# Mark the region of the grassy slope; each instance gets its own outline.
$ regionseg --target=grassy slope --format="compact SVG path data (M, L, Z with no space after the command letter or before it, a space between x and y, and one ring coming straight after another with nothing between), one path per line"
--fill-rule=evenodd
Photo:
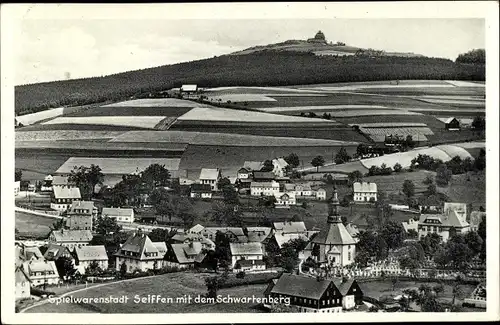
M214 274L208 274L184 272L161 275L156 277L136 280L131 282L119 283L80 292L73 295L75 297L106 297L110 295L117 297L124 295L130 297L127 304L101 304L97 303L90 306L71 304L62 304L58 306L49 303L42 306L33 308L28 312L35 313L61 312L72 313L89 312L95 310L104 313L187 313L248 312L258 312L253 303L245 304L219 304L209 305L205 304L167 303L134 303L134 296L138 295L142 297L159 294L163 297L170 297L175 298L189 295L194 298L207 292L203 279ZM219 290L219 294L224 296L229 295L235 297L261 297L267 285L250 285Z
M486 200L486 182L485 171L481 172L458 175L454 175L450 183L447 187L438 187L438 191L447 195L451 202L460 202L472 204L474 209L477 210L481 204L485 208ZM468 177L470 177L470 181L467 181Z
M39 216L34 215L15 211L15 226L19 231L19 235L24 236L45 237L49 234L50 230L50 226L54 223L56 219Z

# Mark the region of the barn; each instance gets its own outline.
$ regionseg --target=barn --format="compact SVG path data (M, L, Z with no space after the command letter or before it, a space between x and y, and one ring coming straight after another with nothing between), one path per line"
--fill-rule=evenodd
M458 119L454 117L451 117L447 118L439 118L439 120L443 122L445 125L445 129L450 130L459 130L460 128L460 123Z

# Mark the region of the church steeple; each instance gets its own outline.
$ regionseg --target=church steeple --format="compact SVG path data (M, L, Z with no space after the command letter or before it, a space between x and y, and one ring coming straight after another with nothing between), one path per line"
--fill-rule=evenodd
M338 195L335 185L334 186L334 191L332 197L329 199L328 204L328 214L329 214L327 222L330 223L335 223L340 221L341 223L341 219L338 212L338 208L339 204Z

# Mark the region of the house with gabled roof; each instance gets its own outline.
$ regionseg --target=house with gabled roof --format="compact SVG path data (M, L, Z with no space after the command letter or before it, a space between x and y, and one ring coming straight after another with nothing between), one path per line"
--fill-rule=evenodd
M32 282L27 273L22 267L16 267L15 272L15 282L16 286L15 297L16 300L21 299L29 298L31 294L31 284Z
M196 183L191 185L190 190L190 197L192 198L211 199L212 197L212 186L208 184L196 184Z
M186 233L195 234L201 234L201 232L206 228L200 224L196 224L196 225L190 228Z
M449 202L445 202L444 205L443 210L444 214L447 214L451 212L451 211L455 211L460 220L465 221L467 220L467 204L465 203Z
M55 261L62 257L64 257L68 258L74 262L74 258L67 246L58 245L53 243L51 243L47 245L47 248L44 254L44 258L47 260L51 261Z
M171 243L170 248L164 258L166 266L175 266L183 269L188 268L194 267L195 263L201 263L205 257L207 251L203 249L202 243L200 242L191 241L191 242L172 244Z
M33 286L51 285L58 284L60 280L56 265L54 261L40 260L32 260L24 262L22 267L27 274L31 281Z
M239 242L241 243L248 242L248 239L244 232L243 228L239 227L206 227L201 231L201 235L215 242L217 232L224 233L228 237L230 241L235 242Z
M49 243L55 243L55 244L67 247L72 251L76 247L80 247L85 246L89 244L93 237L91 230L73 230L61 229L59 230L52 230L48 238Z
M215 243L210 239L205 237L198 233L199 234L191 233L177 233L172 237L172 241L175 243L182 243L199 242L202 244L202 248L208 250L215 250Z
M274 222L273 224L273 228L275 232L288 233L306 233L307 229L304 222L302 221L286 221L282 222Z
M450 117L446 118L438 118L438 120L439 120L445 124L445 129L450 130L459 130L460 128L460 122L457 118L453 117Z
M149 236L141 232L137 232L132 234L114 255L116 262L116 270L119 271L124 263L127 273L139 271L145 272L145 271L153 269L160 269L163 265L163 260L167 250L164 242L156 243L152 242Z
M244 262L246 268L250 265L254 265L254 268L250 267L252 270L265 269L265 264L262 263L264 252L263 247L261 243L257 242L249 242L245 243L230 243L231 261L231 266L235 269L236 264L241 261L251 261L251 264ZM262 264L264 267L262 268Z
M272 171L275 175L277 177L284 177L286 174L286 168L288 165L288 163L282 158L276 158L272 160L273 166L273 171Z
M449 209L448 213L442 214L421 214L419 219L418 228L418 234L420 239L424 238L428 234L434 233L438 234L443 242L445 242L449 239L450 235L450 230L454 229L456 233L465 233L470 231L470 226L468 222L461 219L461 215L455 210Z
M250 172L260 171L263 166L263 163L260 161L245 161L243 165L243 168Z
M51 197L51 203L50 205L51 209L59 211L66 211L72 203L72 202L77 200L81 200L80 188L76 187L62 185L64 186L53 186L53 191Z
M92 263L96 263L100 269L104 271L108 269L108 256L104 245L98 245L94 246L86 246L78 248L78 247L74 249L75 260L75 264L76 268L81 275L85 274L87 269Z
M282 193L284 192L279 192L274 194L276 200L275 203L275 207L289 208L289 207L297 204L296 199L295 193L294 192Z
M359 202L364 202L377 201L377 187L376 183L370 182L357 182L353 183L353 197L354 201Z
M247 227L246 229L246 233L248 240L248 242L257 242L262 243L270 239L270 238L272 234L272 228L268 227Z
M279 183L273 180L274 181L266 182L262 182L252 181L250 187L250 194L253 196L275 196L280 191L280 187Z
M253 181L258 182L271 182L275 180L276 176L272 171L267 172L265 171L254 171L253 174Z
M294 306L298 308L300 312L329 313L339 313L345 310L352 310L358 305L362 305L363 293L357 282L353 279L349 279L345 281L341 279L325 279L285 273L278 279L270 282L264 293L264 298L275 298L268 301L272 302L264 305L269 308L278 305L284 306L289 302L289 306ZM282 299L280 304L279 298ZM278 301L278 303L273 302Z
M135 218L134 209L130 208L123 208L117 207L119 208L103 208L101 213L102 217L107 217L115 219L117 222L132 223L134 222Z
M202 168L200 174L199 179L199 183L202 184L206 184L210 185L212 191L218 191L218 183L222 176L221 170L218 168Z

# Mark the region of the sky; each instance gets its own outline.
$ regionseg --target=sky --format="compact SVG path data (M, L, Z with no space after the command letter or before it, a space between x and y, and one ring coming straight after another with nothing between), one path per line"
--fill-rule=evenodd
M389 51L412 52L428 56L454 59L460 54L475 48L485 48L485 27L483 19L457 18L441 19L232 19L221 20L209 19L114 19L110 20L74 19L23 19L15 33L15 85L105 75L121 72L195 60L226 54L257 45L266 45L292 39L306 39L312 37L319 30L323 31L328 41L340 41L352 46Z

